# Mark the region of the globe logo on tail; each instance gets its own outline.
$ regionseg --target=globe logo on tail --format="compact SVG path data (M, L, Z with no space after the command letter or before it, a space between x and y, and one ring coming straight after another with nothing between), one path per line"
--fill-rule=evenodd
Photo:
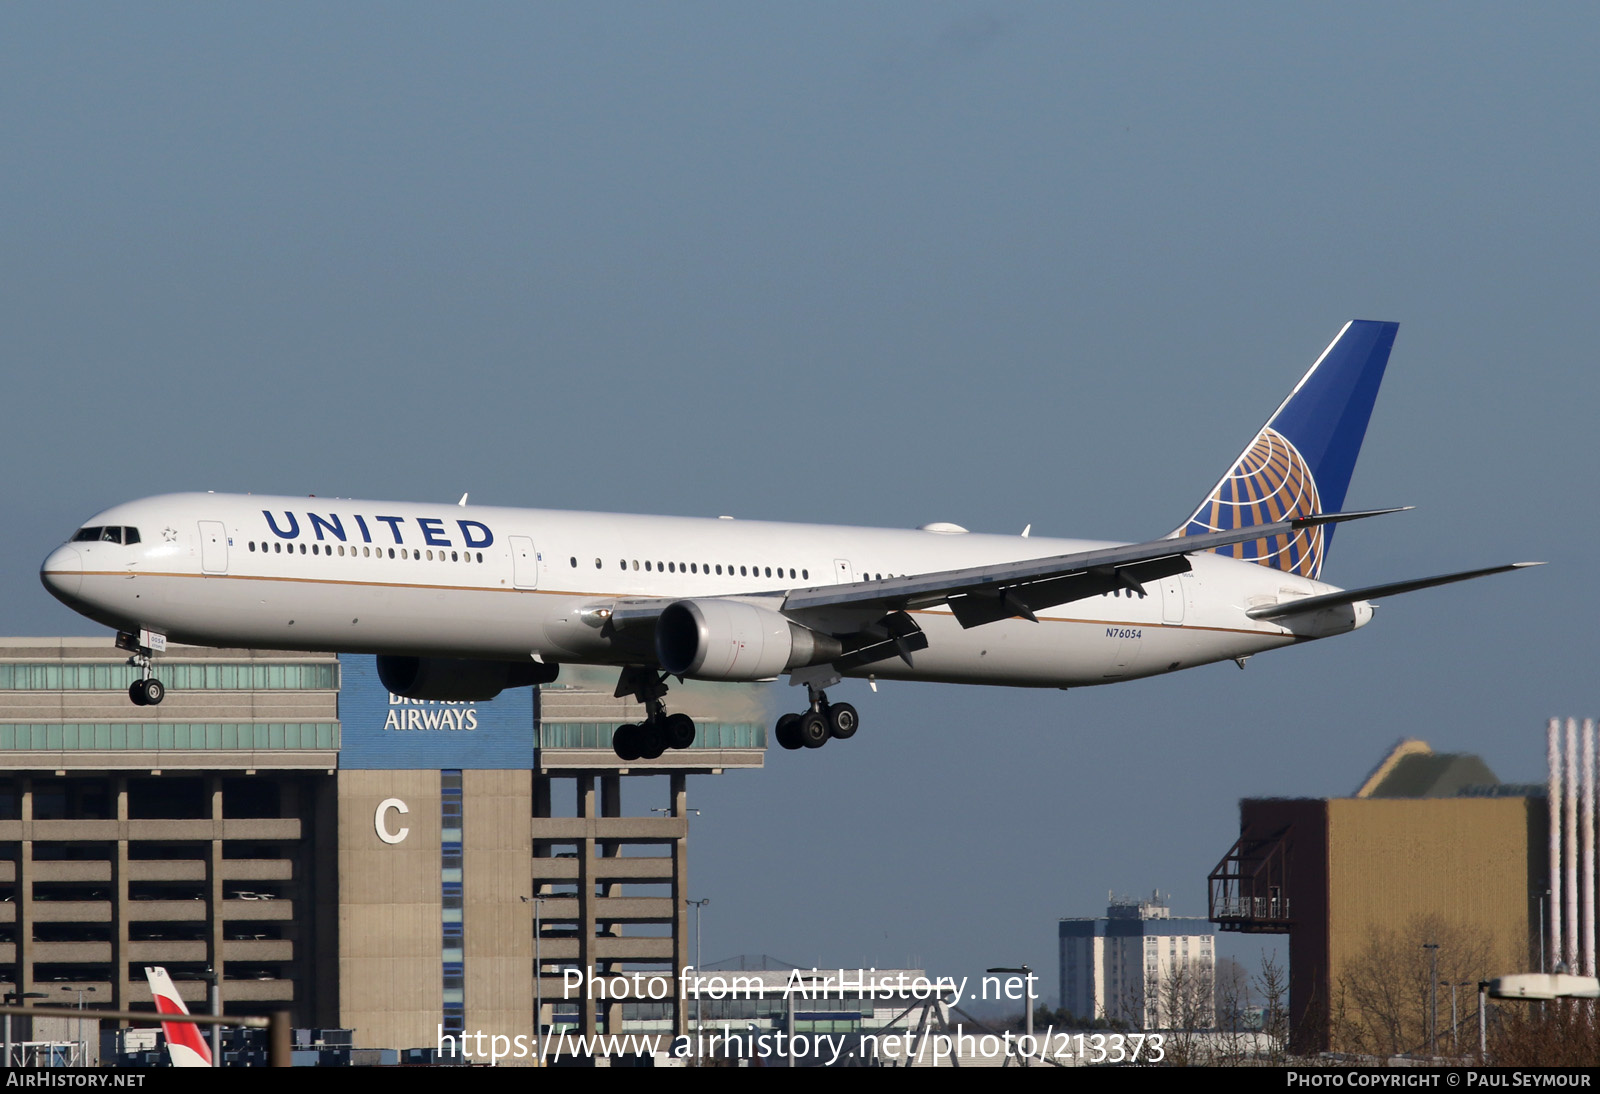
M1315 481L1303 456L1282 434L1266 426L1183 529L1184 536L1236 530L1319 513L1320 503ZM1320 573L1326 543L1322 527L1215 548L1214 553L1315 579Z

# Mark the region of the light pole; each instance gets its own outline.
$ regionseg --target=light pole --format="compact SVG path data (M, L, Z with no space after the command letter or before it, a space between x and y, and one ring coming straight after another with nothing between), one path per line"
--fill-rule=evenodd
M5 1017L4 1028L4 1066L8 1067L12 1066L12 1052L13 1038L12 1015L8 1012ZM47 998L47 994L42 992L7 992L3 997L5 1004L9 1006L21 1004L23 1000L28 999Z
M1034 1008L1033 977L1031 968L1025 964L1012 968L988 968L987 973L997 973L1022 974L1024 978L1026 1007L1025 1008L1025 1037L1030 1046L1037 1051L1037 1045L1034 1039ZM1031 1052L1022 1056L1021 1067L1030 1067Z
M705 898L698 900L689 899L685 902L696 907L696 948L695 967L698 973L703 967L703 948L701 938L701 924L703 907L711 902L709 898ZM695 1020L695 1026L697 1037L702 1027L702 993L699 988L697 974Z
M60 990L70 993L76 991L78 1016L77 1023L77 1042L82 1053L82 1063L87 1065L87 1046L83 1036L83 997L86 992L93 993L96 989L92 986L87 987L80 985L76 987L62 986Z
M700 947L700 908L710 902L709 898L698 901L685 899L687 905L696 905L696 969L698 970L701 958ZM700 993L697 986L696 994L695 1025L697 1036L701 1027L701 1018L702 1014ZM677 815L674 805L651 807L651 811L663 815L663 817ZM694 807L684 807L682 813L684 817L701 815L701 811ZM677 930L674 926L674 942L676 943Z
M543 895L521 897L523 903L532 903L535 908L535 1018L538 1058L538 1066L545 1067L545 1038L542 1005L543 1001L542 985L542 959L541 948L542 932L541 915L543 902L550 898Z
M1539 972L1544 973L1549 972L1546 961L1545 924L1545 899L1550 896L1550 889L1546 888L1539 893Z
M1481 1066L1487 1062L1487 1006L1488 992L1490 985L1490 981L1478 981L1479 1035L1479 1051L1478 1062Z
M1437 955L1439 947L1437 943L1428 943L1421 946L1430 952L1431 963L1430 990L1431 1003L1429 1028L1430 1032L1430 1055L1437 1058L1437 988L1438 984L1437 973Z
M1452 1038L1453 1052L1459 1056L1459 1029L1457 1015L1457 988L1462 987L1471 987L1477 982L1469 980L1452 982L1451 986L1452 994L1452 1026L1453 1034Z
M208 967L197 975L209 984L208 994L213 1015L221 1018L222 1012L220 996L220 975L214 967ZM223 1066L220 1048L221 1024L213 1024L210 1029L211 1051L213 1066L219 1067Z

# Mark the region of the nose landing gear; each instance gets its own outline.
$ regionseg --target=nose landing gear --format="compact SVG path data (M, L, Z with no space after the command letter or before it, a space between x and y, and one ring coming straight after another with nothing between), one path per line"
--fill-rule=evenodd
M153 655L159 651L164 651L166 643L165 635L148 631L140 631L137 635L127 632L119 632L116 639L117 648L133 652L127 663L141 669L141 678L130 685L128 693L131 702L138 706L150 706L159 705L165 697L165 688L161 681L153 676Z

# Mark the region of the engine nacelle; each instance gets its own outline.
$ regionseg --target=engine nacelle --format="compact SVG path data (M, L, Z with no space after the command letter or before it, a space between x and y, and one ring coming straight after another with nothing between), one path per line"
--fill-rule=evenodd
M554 663L516 662L380 655L376 659L379 679L391 694L413 699L437 701L484 701L496 698L504 689L554 682L560 667Z
M799 626L778 613L737 601L713 599L676 601L663 610L656 625L656 654L663 670L674 675L713 680L746 681L769 679L789 669L830 660L842 653L840 642L832 637Z

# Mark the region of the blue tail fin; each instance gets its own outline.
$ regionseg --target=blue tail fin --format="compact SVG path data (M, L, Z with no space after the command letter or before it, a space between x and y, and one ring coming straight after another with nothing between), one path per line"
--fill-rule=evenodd
M1340 511L1398 328L1396 322L1352 321L1342 330L1174 537L1238 529L1318 512ZM1288 536L1279 536L1214 549L1215 553L1314 578L1319 577L1334 527L1319 527Z

